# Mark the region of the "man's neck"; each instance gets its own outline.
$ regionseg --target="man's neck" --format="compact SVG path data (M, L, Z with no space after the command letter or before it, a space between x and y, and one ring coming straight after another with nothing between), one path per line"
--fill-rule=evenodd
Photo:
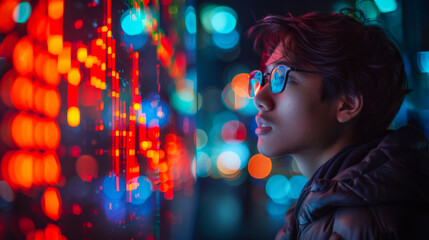
M324 148L324 150L316 150L295 154L290 155L296 162L302 174L309 180L315 172L325 163L333 157L337 153L343 148L353 142L349 139L345 139L337 142L333 144L328 148Z

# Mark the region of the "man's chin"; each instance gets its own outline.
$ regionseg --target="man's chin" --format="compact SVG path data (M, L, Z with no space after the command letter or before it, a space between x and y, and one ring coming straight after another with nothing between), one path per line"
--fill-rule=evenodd
M277 157L277 154L276 154L272 151L273 150L268 147L270 146L263 146L265 145L258 142L257 148L258 148L259 153L266 157L270 158L274 158Z

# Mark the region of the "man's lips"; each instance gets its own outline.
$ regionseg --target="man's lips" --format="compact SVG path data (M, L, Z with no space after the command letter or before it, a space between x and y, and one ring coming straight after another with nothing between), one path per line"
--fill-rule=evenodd
M255 119L258 126L255 131L255 134L258 135L262 135L266 134L272 130L271 124L260 115L258 114Z

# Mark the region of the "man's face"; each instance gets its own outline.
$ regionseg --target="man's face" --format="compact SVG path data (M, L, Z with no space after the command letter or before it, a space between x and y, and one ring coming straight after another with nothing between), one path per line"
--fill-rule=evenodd
M289 74L289 80L283 92L276 94L271 93L268 84L265 84L254 98L254 102L259 112L256 117L258 125L256 132L258 136L258 148L259 152L268 157L276 157L289 154L304 154L308 153L313 154L323 150L327 145L333 141L336 118L335 119L336 110L335 105L329 100L321 101L322 87L323 85L321 77L314 74L304 72L292 71ZM282 53L282 47L278 46L265 64L266 69L263 73L270 73L273 68L280 64L287 65L284 60Z

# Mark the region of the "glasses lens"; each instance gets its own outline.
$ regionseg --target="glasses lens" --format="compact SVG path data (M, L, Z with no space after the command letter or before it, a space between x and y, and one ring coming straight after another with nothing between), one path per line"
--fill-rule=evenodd
M249 90L249 95L251 98L255 97L259 90L261 86L262 79L262 75L261 71L257 70L255 70L249 74L249 85L248 92Z
M273 69L270 80L271 91L275 94L282 92L284 88L286 78L287 70L286 66L280 65Z

